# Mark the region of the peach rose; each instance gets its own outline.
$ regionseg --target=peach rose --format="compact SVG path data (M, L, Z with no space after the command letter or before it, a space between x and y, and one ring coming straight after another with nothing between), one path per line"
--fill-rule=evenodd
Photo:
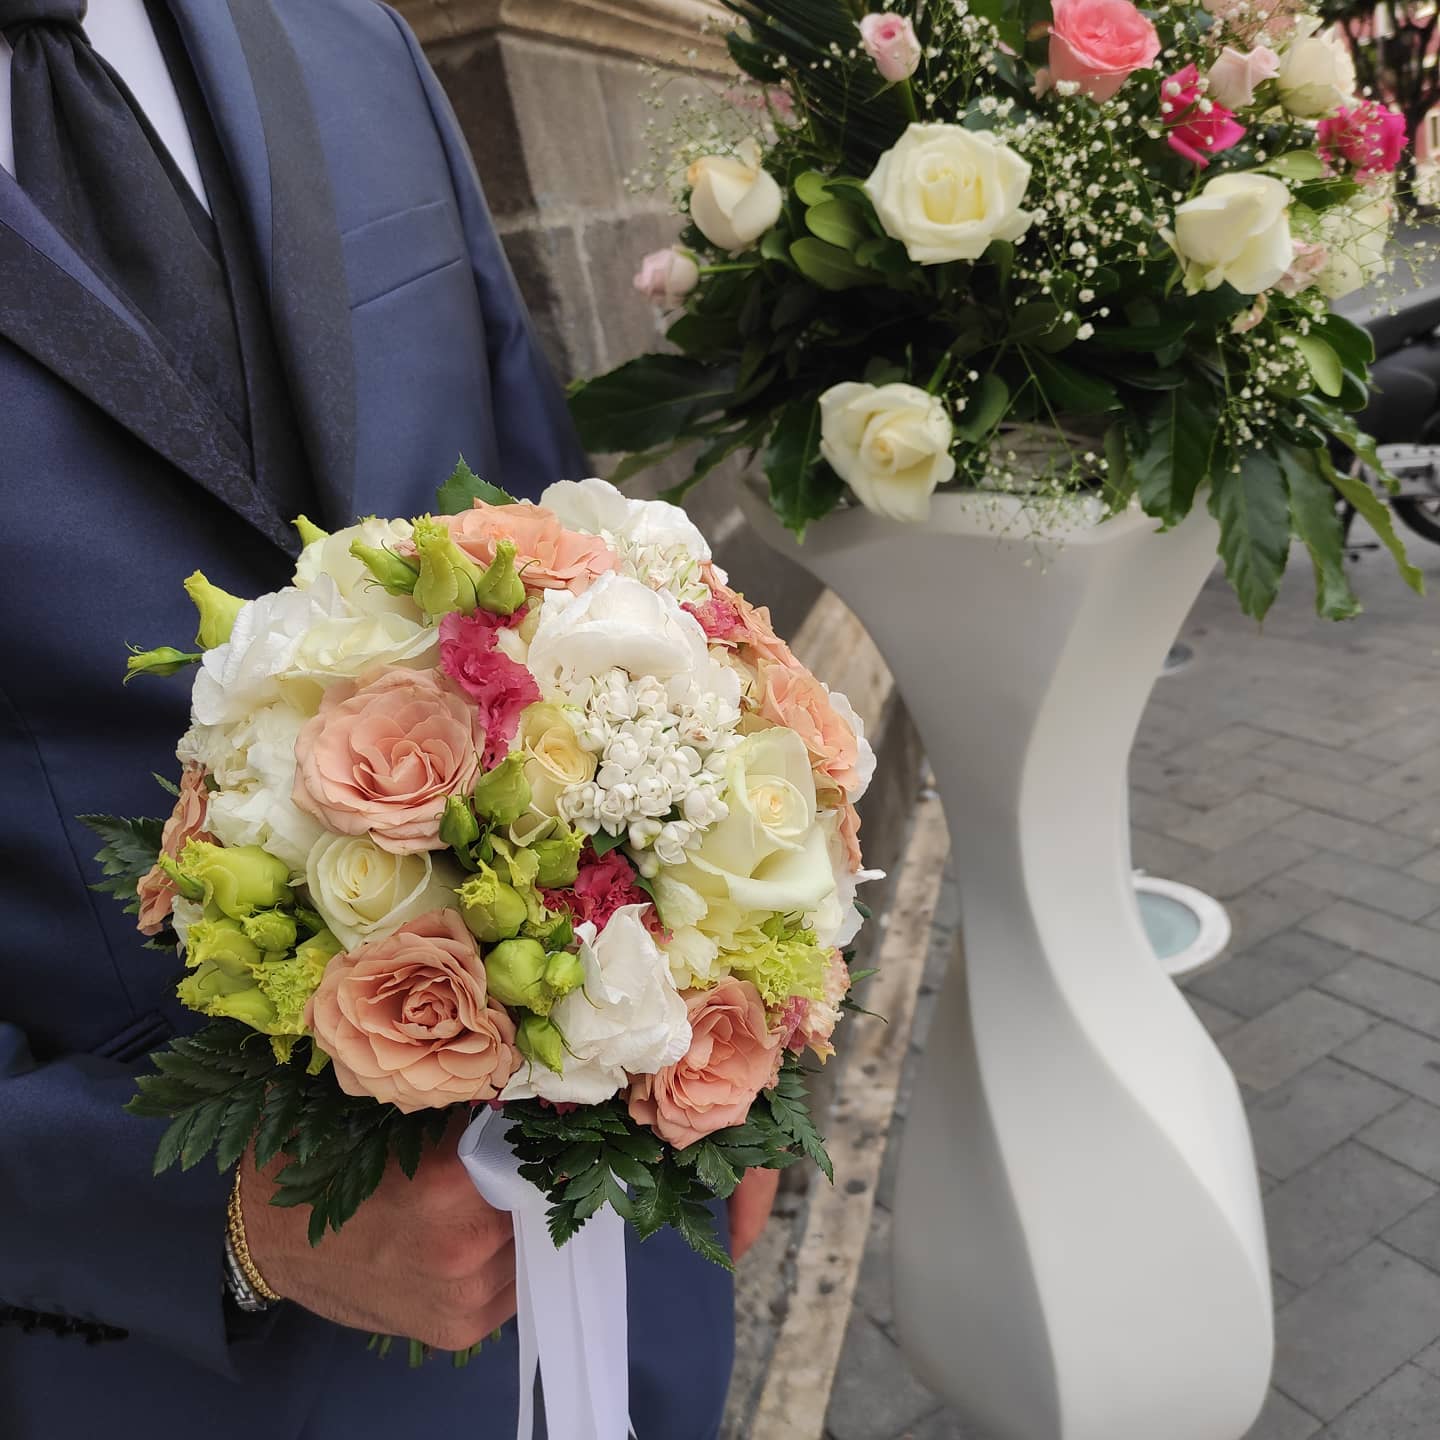
M863 867L863 860L859 838L861 820L855 805L847 803L840 811L840 819L838 832L844 848L851 873L858 873Z
M578 594L587 589L598 576L618 570L619 560L599 536L565 529L555 512L529 502L494 507L477 500L472 510L441 518L458 547L480 566L488 566L494 558L496 543L508 539L516 545L515 565L528 589L567 589Z
M735 637L739 644L753 653L753 658L789 667L798 667L799 663L788 645L775 634L767 607L753 607L740 593L733 590L722 580L713 565L706 563L701 570L702 578L715 600L739 612L739 630Z
M487 998L485 969L474 941L455 910L437 910L411 921L380 942L365 945L331 960L306 1012L306 1024L331 1059L337 1080L345 1093L393 1104L405 1112L494 1099L520 1065L514 1022L498 1003Z
M799 734L811 758L813 771L847 792L858 787L860 780L856 767L860 750L854 730L835 708L825 687L805 667L762 662L759 671L759 712L762 717Z
M1151 66L1160 52L1160 40L1153 24L1130 0L1054 0L1048 59L1052 82L1075 82L1083 93L1100 102L1113 97L1133 71Z
M336 683L325 694L317 714L305 723L297 738L293 802L334 833L369 836L382 848L398 854L443 848L437 831L447 797L473 788L485 739L477 710L444 676L432 671L386 668L361 681Z
M190 838L215 844L214 837L205 831L208 803L208 792L205 785L206 769L194 763L184 766L174 809L162 829L162 853L175 860ZM157 935L171 914L176 891L173 882L157 864L138 882L137 891L140 902L138 929L145 936Z
M758 1092L775 1084L783 1057L780 1033L771 1031L759 992L752 983L730 977L708 990L689 993L686 997L692 1033L691 1047L681 1060L653 1075L634 1076L628 1094L630 1115L677 1148L684 1148L711 1133L743 1123Z

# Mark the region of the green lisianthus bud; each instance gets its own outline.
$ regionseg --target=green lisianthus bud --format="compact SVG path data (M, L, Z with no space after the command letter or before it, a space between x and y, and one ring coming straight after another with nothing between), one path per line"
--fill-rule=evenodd
M177 861L169 855L163 852L157 856L156 864L170 880L181 897L192 902L202 902L205 897L205 887L197 880L191 879L181 870Z
M524 772L524 757L517 753L510 756L477 780L473 794L475 812L493 824L502 826L511 824L527 811L531 803L531 788Z
M550 997L544 982L547 960L544 948L536 940L517 938L500 942L484 956L489 993L504 1005L535 1010L542 1008L548 1012Z
M240 923L245 935L266 953L287 952L295 945L298 931L295 919L279 910L269 910L254 913L243 918Z
M213 983L214 976L198 972L186 977L177 988L177 997L188 1007L211 1017L236 1019L262 1033L268 1033L275 1020L275 1009L264 993L254 986L231 989L220 988Z
M184 588L199 612L199 624L195 642L203 650L215 649L229 640L237 616L245 601L212 584L203 573L197 570L184 580Z
M411 595L415 591L420 572L417 565L382 547L369 545L358 539L350 544L350 554L366 566L372 578L389 594L399 596Z
M462 918L473 935L483 943L492 944L516 936L528 915L528 908L525 900L514 888L500 880L492 868L483 864L478 873L468 878L457 891Z
M429 616L441 616L454 612L470 615L476 607L478 590L485 574L455 543L446 527L430 517L423 517L415 522L413 536L419 560L419 572L413 592L414 599Z
M544 1065L558 1074L562 1073L565 1050L563 1036L553 1022L546 1018L536 1015L526 1015L517 1027L517 1047L522 1055L529 1060Z
M509 615L525 604L526 596L524 586L515 568L516 547L512 541L501 540L496 545L494 558L476 588L476 605L494 614Z
M138 675L170 676L201 661L204 656L199 652L183 652L173 647L159 647L143 651L135 647L131 647L132 652L126 664L125 684Z
M179 871L185 878L202 886L204 903L214 905L225 915L238 920L258 910L273 908L291 899L287 865L258 846L224 847L203 841L189 840L179 857Z
M544 980L554 999L558 1000L583 984L585 976L583 963L578 955L565 951L558 951L548 956L544 974Z
M198 921L190 927L187 938L185 958L188 967L199 972L216 971L243 986L254 985L253 971L264 962L261 948L245 933L240 921L228 918Z
M464 851L479 838L480 828L470 805L464 797L452 795L447 799L439 827L439 837L442 843L458 851Z
M549 953L566 950L574 943L574 932L570 916L566 913L542 910L542 918L538 919L533 911L520 932L527 937L538 940Z
M587 838L581 831L569 831L535 843L529 847L537 862L537 870L534 883L541 888L561 888L573 885L577 877L579 857Z
M314 524L306 515L300 513L292 523L299 535L303 547L307 547L312 544L328 538L330 533Z

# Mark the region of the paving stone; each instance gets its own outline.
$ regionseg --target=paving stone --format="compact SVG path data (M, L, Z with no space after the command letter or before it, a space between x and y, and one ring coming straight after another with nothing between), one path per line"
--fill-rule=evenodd
M1433 845L1440 842L1440 798L1432 798L1404 810L1386 821L1385 828L1400 834L1419 838Z
M1325 1431L1325 1440L1433 1440L1440 1431L1440 1380L1416 1365L1407 1365L1393 1374L1331 1424Z
M896 1344L868 1318L855 1313L847 1331L827 1411L826 1426L836 1440L889 1440L935 1410L936 1398L911 1375Z
M1433 886L1440 887L1440 850L1435 850L1406 866L1406 873L1426 881Z
M1277 1317L1276 1387L1320 1420L1332 1420L1440 1336L1440 1276L1377 1241L1360 1251L1286 1306Z
M1440 943L1430 931L1349 901L1342 900L1302 920L1302 927L1306 932L1440 981Z
M1168 762L1180 769L1201 770L1237 757L1249 754L1275 743L1275 737L1266 731L1247 724L1239 723L1227 726L1202 740L1175 748L1168 757Z
M1263 792L1255 791L1240 795L1212 809L1177 823L1173 823L1160 827L1176 838L1215 852L1233 846L1263 831L1300 808L1291 802Z
M1303 810L1274 826L1276 832L1301 840L1318 848L1361 857L1377 864L1401 867L1422 852L1425 841L1410 836L1395 834L1391 830L1315 810Z
M1392 1246L1433 1270L1440 1271L1440 1204L1435 1196L1384 1232L1383 1238Z
M1440 1105L1440 1044L1416 1032L1383 1020L1357 1039L1335 1051L1335 1058L1433 1104Z
M1404 1102L1404 1093L1346 1066L1324 1058L1290 1081L1261 1097L1250 1109L1250 1123L1260 1164L1268 1174L1287 1181L1378 1118Z
M1440 1377L1440 1341L1427 1348L1414 1357L1413 1363L1435 1376Z
M1272 1191L1264 1200L1270 1229L1272 1266L1284 1277L1306 1288L1436 1193L1436 1186L1413 1172L1358 1144L1346 1143Z
M1287 930L1251 947L1186 984L1188 992L1250 1019L1352 962L1355 952L1314 936Z
M1218 1040L1244 1023L1243 1017L1212 1003L1197 995L1187 993L1186 998L1212 1038Z
M1403 798L1379 793L1368 786L1337 780L1322 774L1286 770L1277 772L1265 781L1268 793L1310 808L1329 812L1355 820L1372 823L1386 819L1406 807Z
M1440 792L1440 744L1428 751L1377 775L1369 782L1376 790L1397 796L1409 803L1429 798Z
M894 1320L891 1269L891 1237L893 1222L890 1211L877 1204L873 1209L870 1230L854 1296L854 1305L857 1311L866 1315L889 1334L892 1330Z
M1263 708L1253 722L1261 728L1331 746L1349 745L1367 733L1356 724L1279 706L1272 705Z
M1440 1181L1440 1110L1424 1101L1411 1098L1360 1132L1357 1138L1365 1144L1394 1160L1436 1181Z
M1277 1311L1301 1293L1301 1288L1272 1271L1271 1276L1273 1308Z
M1408 716L1356 742L1353 747L1357 752L1396 762L1407 761L1432 748L1440 734L1440 723L1432 711L1422 714Z
M1333 897L1282 874L1265 881L1227 903L1226 908L1232 922L1232 943L1237 951L1247 949L1270 937L1290 929L1308 916L1319 912L1333 903Z
M1351 750L1343 750L1292 737L1283 737L1271 741L1255 752L1258 759L1269 761L1289 770L1328 776L1341 781L1364 783L1387 769L1385 761Z
M1388 913L1408 921L1419 920L1437 908L1440 898L1434 886L1422 880L1352 856L1319 855L1305 861L1290 872L1293 878L1316 888Z
M1255 1426L1245 1435L1244 1440L1306 1440L1320 1429L1320 1422L1282 1394L1272 1388Z
M904 1430L895 1440L992 1440L989 1436L974 1428L949 1409L942 1409L925 1418L915 1425Z
M1268 829L1208 857L1206 861L1192 868L1184 877L1184 881L1221 900L1233 898L1259 882L1289 870L1305 883L1314 883L1303 876L1304 862L1315 862L1314 848L1303 842ZM1411 877L1395 876L1397 880L1408 881ZM1426 906L1426 913L1436 907L1432 904Z
M1202 817L1204 813L1165 797L1154 795L1141 791L1132 791L1130 797L1130 808L1132 825L1148 831L1153 831L1172 836L1176 830Z
M1440 1039L1440 985L1406 970L1361 956L1341 970L1319 982L1320 988L1339 999Z
M1136 826L1131 829L1132 864L1149 874L1167 878L1179 878L1187 875L1194 866L1209 858L1209 853L1197 847L1188 845L1169 836Z
M1288 1080L1336 1048L1362 1034L1373 1022L1364 1012L1309 989L1299 993L1225 1036L1220 1046L1240 1082L1258 1091L1268 1091Z

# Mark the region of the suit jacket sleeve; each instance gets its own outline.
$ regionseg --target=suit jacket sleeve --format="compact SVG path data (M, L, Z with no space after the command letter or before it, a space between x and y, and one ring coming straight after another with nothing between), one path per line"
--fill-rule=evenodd
M534 494L543 485L562 478L578 479L593 472L577 438L562 392L542 352L511 269L493 225L476 168L450 103L407 23L394 10L390 10L414 63L446 152L461 215L487 337L491 394L487 397L496 428L502 473L511 489Z
M151 1174L155 1146L165 1125L124 1116L122 1106L134 1092L135 1066L84 1055L37 1064L20 1028L0 1021L0 1304L72 1321L103 1324L158 1343L223 1374L233 1375L227 1344L221 1270L228 1180L208 1160L187 1173Z

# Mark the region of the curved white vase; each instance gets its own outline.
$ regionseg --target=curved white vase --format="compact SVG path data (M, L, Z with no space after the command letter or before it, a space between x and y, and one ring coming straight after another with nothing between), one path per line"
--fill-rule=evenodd
M1259 1189L1245 1113L1230 1070L1155 958L1142 927L1131 876L1126 768L1134 733L1165 654L1216 557L1216 526L1200 512L1167 535L1137 511L1100 523L1078 503L1039 540L1018 501L971 495L937 496L929 526L903 526L854 509L827 517L798 546L754 493L744 507L766 541L824 581L859 615L892 669L942 790L961 898L963 953L940 997L901 1152L894 1227L895 1311L904 1352L923 1379L997 1440L1241 1440L1265 1399L1273 1352L1271 1291Z

